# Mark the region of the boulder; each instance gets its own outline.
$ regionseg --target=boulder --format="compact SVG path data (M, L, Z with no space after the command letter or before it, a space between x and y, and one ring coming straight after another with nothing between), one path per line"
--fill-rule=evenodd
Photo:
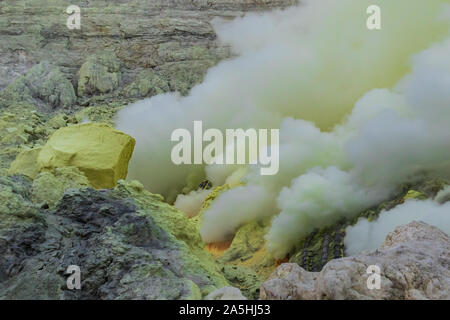
M37 212L36 208L29 199L30 180L24 176L6 177L0 176L0 248L2 245L2 241L5 239L2 234L2 230L6 230L35 216ZM0 255L4 261L7 257L0 250ZM0 284L2 281L2 271L0 266Z
M114 53L109 51L103 51L88 57L86 62L81 67L79 71L78 90L78 94L82 96L98 94L103 94L114 91L119 85L121 77L120 68L120 62Z
M418 222L414 221L407 225L397 227L395 230L388 234L381 248L384 249L394 248L399 245L403 244L407 245L410 243L421 242L430 244L434 242L434 243L439 244L445 244L441 247L447 254L447 258L450 258L449 256L450 252L445 250L449 250L449 244L450 246L448 235L437 228L429 225L422 222ZM438 253L439 251L434 250L433 253Z
M328 262L321 272L308 272L295 264L283 264L274 273L261 287L260 295L261 299L293 299L297 300L308 299L389 299L450 299L450 241L447 234L436 228L421 222L413 222L405 226L398 227L388 235L381 249L369 252L362 253L356 256L338 259ZM369 266L377 266L380 271L380 288L374 288L368 285L369 277L374 275L369 270Z
M306 271L297 264L293 263L285 263L278 267L275 271L266 281L262 286L260 292L260 298L263 300L314 300L316 295L314 286L318 273Z
M116 130L106 124L96 123L88 123L61 128L56 131L50 138L39 154L37 160L39 171L47 171L62 167L72 166L76 167L85 174L92 186L98 189L105 188L113 188L116 184L118 180L126 178L128 170L128 163L131 158L135 144L135 140L130 136Z

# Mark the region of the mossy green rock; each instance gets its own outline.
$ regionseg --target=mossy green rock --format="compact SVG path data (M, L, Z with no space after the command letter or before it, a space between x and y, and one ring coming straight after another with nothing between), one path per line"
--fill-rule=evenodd
M211 291L228 285L228 282L221 272L220 267L214 260L210 253L205 250L205 245L197 228L196 223L174 207L162 201L164 199L159 195L154 195L144 189L143 185L136 181L128 182L120 181L116 188L121 194L132 198L141 207L151 210L154 221L177 239L184 242L186 246L183 249L185 256L192 256L184 262L184 266L185 272L196 273L207 273L211 280L211 284L202 287L202 295L208 295ZM159 206L154 206L156 202Z
M31 189L31 198L34 203L45 205L52 207L61 199L66 190L71 189L77 189L90 186L89 181L85 175L76 167L63 167L61 168L57 168L52 172L43 172L37 175L33 181Z
M53 130L45 126L46 116L39 112L32 106L28 104L12 102L9 107L0 111L0 167L8 169L11 164L22 151L39 148L44 144L48 136Z
M245 267L237 265L223 265L222 271L227 279L233 286L238 288L246 298L251 299L258 299L261 285L264 280L260 275L250 268Z
M54 109L59 107L68 108L74 105L76 101L76 97L74 89L71 83L61 71L58 67L55 67L45 60L30 69L25 76L22 76L15 80L13 83L0 93L0 97L3 101L3 104L0 100L0 107L5 107L5 103L10 101L23 102L39 105L45 109L49 106Z
M264 236L267 230L261 222L251 222L239 228L234 237L230 247L225 252L218 260L224 263L231 262L237 260L244 261L250 258L252 254L260 249L264 246L265 242Z
M155 72L152 70L145 70L139 74L136 80L124 89L124 95L130 98L143 98L165 93L170 91L170 88L168 82Z
M33 217L37 213L37 209L31 202L29 198L29 190L31 183L31 181L25 177L6 177L2 176L0 179L0 236L2 231L15 226L14 225L22 223L28 219ZM0 281L1 283L1 276Z

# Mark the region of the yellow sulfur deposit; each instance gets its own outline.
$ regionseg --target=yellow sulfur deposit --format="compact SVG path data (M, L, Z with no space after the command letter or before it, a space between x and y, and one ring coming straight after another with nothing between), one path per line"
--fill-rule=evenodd
M40 152L41 148L32 149L24 150L19 154L18 154L16 158L11 165L8 172L9 175L22 174L32 179L34 179L39 173L39 169L37 165L37 159Z
M405 196L404 196L403 200L405 201L410 199L414 199L423 200L429 198L426 195L421 192L414 190L409 190Z
M88 123L61 128L54 133L40 152L37 160L39 171L50 170L61 167L74 166L81 170L86 176L92 186L98 189L107 188L113 188L116 184L118 180L126 178L128 169L128 163L131 158L135 144L135 140L130 136L116 130L107 124L97 123Z

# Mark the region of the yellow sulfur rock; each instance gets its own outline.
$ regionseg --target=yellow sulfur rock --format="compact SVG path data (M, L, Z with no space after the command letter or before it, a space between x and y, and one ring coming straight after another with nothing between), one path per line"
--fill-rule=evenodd
M38 157L37 161L39 170L52 170L59 167L74 166L84 173L92 186L98 189L107 188L113 188L116 184L118 180L126 178L128 170L128 164L133 152L135 144L135 140L130 136L116 130L106 124L98 123L88 123L61 128L54 133L43 148Z
M428 198L426 195L418 191L414 190L409 190L406 195L405 195L403 200L405 201L411 199L413 199L424 200Z
M9 175L22 174L32 179L33 179L38 175L39 171L37 164L37 159L40 152L42 148L31 149L22 151L21 153L17 155L16 159L12 162L8 172Z

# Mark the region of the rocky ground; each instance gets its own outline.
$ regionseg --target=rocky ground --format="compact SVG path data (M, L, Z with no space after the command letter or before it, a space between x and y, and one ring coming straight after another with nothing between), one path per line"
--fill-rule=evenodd
M189 219L159 196L146 192L138 181L125 181L127 165L135 140L112 129L115 113L126 104L164 92L178 91L185 95L193 85L201 81L207 69L232 55L228 48L218 43L210 22L214 17L233 18L249 11L259 11L294 4L294 0L265 1L253 0L151 0L78 1L82 11L82 30L69 30L65 25L67 16L64 12L71 1L5 0L0 5L0 299L223 299L266 298L273 299L338 298L443 298L450 285L439 277L449 278L448 237L421 224L408 226L436 234L432 238L399 240L402 230L392 234L381 251L359 257L344 257L343 230L357 219L341 222L331 227L315 231L299 243L286 260L278 262L267 255L263 236L269 221L259 221L242 226L231 243L206 248L197 230L202 218ZM360 272L368 262L378 262L393 270L389 288L375 296L354 285L350 272ZM408 198L432 198L445 184L441 181L428 181L414 186L408 186L391 200L359 214L374 220L381 210L403 203ZM82 291L67 290L65 270L70 265L82 266ZM214 189L204 205L204 209L227 187ZM116 137L100 149L95 137ZM67 148L60 142L75 137L87 144L75 143ZM441 251L420 252L434 245L440 245ZM337 273L343 283L337 286L330 279ZM421 279L416 272L422 268L427 272ZM300 280L285 281L290 277Z
M5 299L200 299L214 289L229 284L204 248L195 226L181 213L162 201L160 197L145 192L139 184L122 182L113 190L74 189L67 191L55 209L35 208L31 202L28 190L14 190L13 179L2 184L2 195L9 191L9 201L16 200L22 202L15 212L7 208L8 220L3 209L0 248L0 298ZM82 290L67 290L65 270L68 265L77 265L82 267ZM29 208L28 212L22 211L25 206Z
M421 222L413 222L405 226L398 227L388 235L381 249L353 256L331 261L319 272L307 272L296 264L284 264L277 269L261 287L261 299L287 299L291 300L322 299L384 299L395 300L450 299L450 241L447 234L434 227ZM380 268L380 284L379 289L369 287L367 283L372 273L367 273L368 267L376 265Z

